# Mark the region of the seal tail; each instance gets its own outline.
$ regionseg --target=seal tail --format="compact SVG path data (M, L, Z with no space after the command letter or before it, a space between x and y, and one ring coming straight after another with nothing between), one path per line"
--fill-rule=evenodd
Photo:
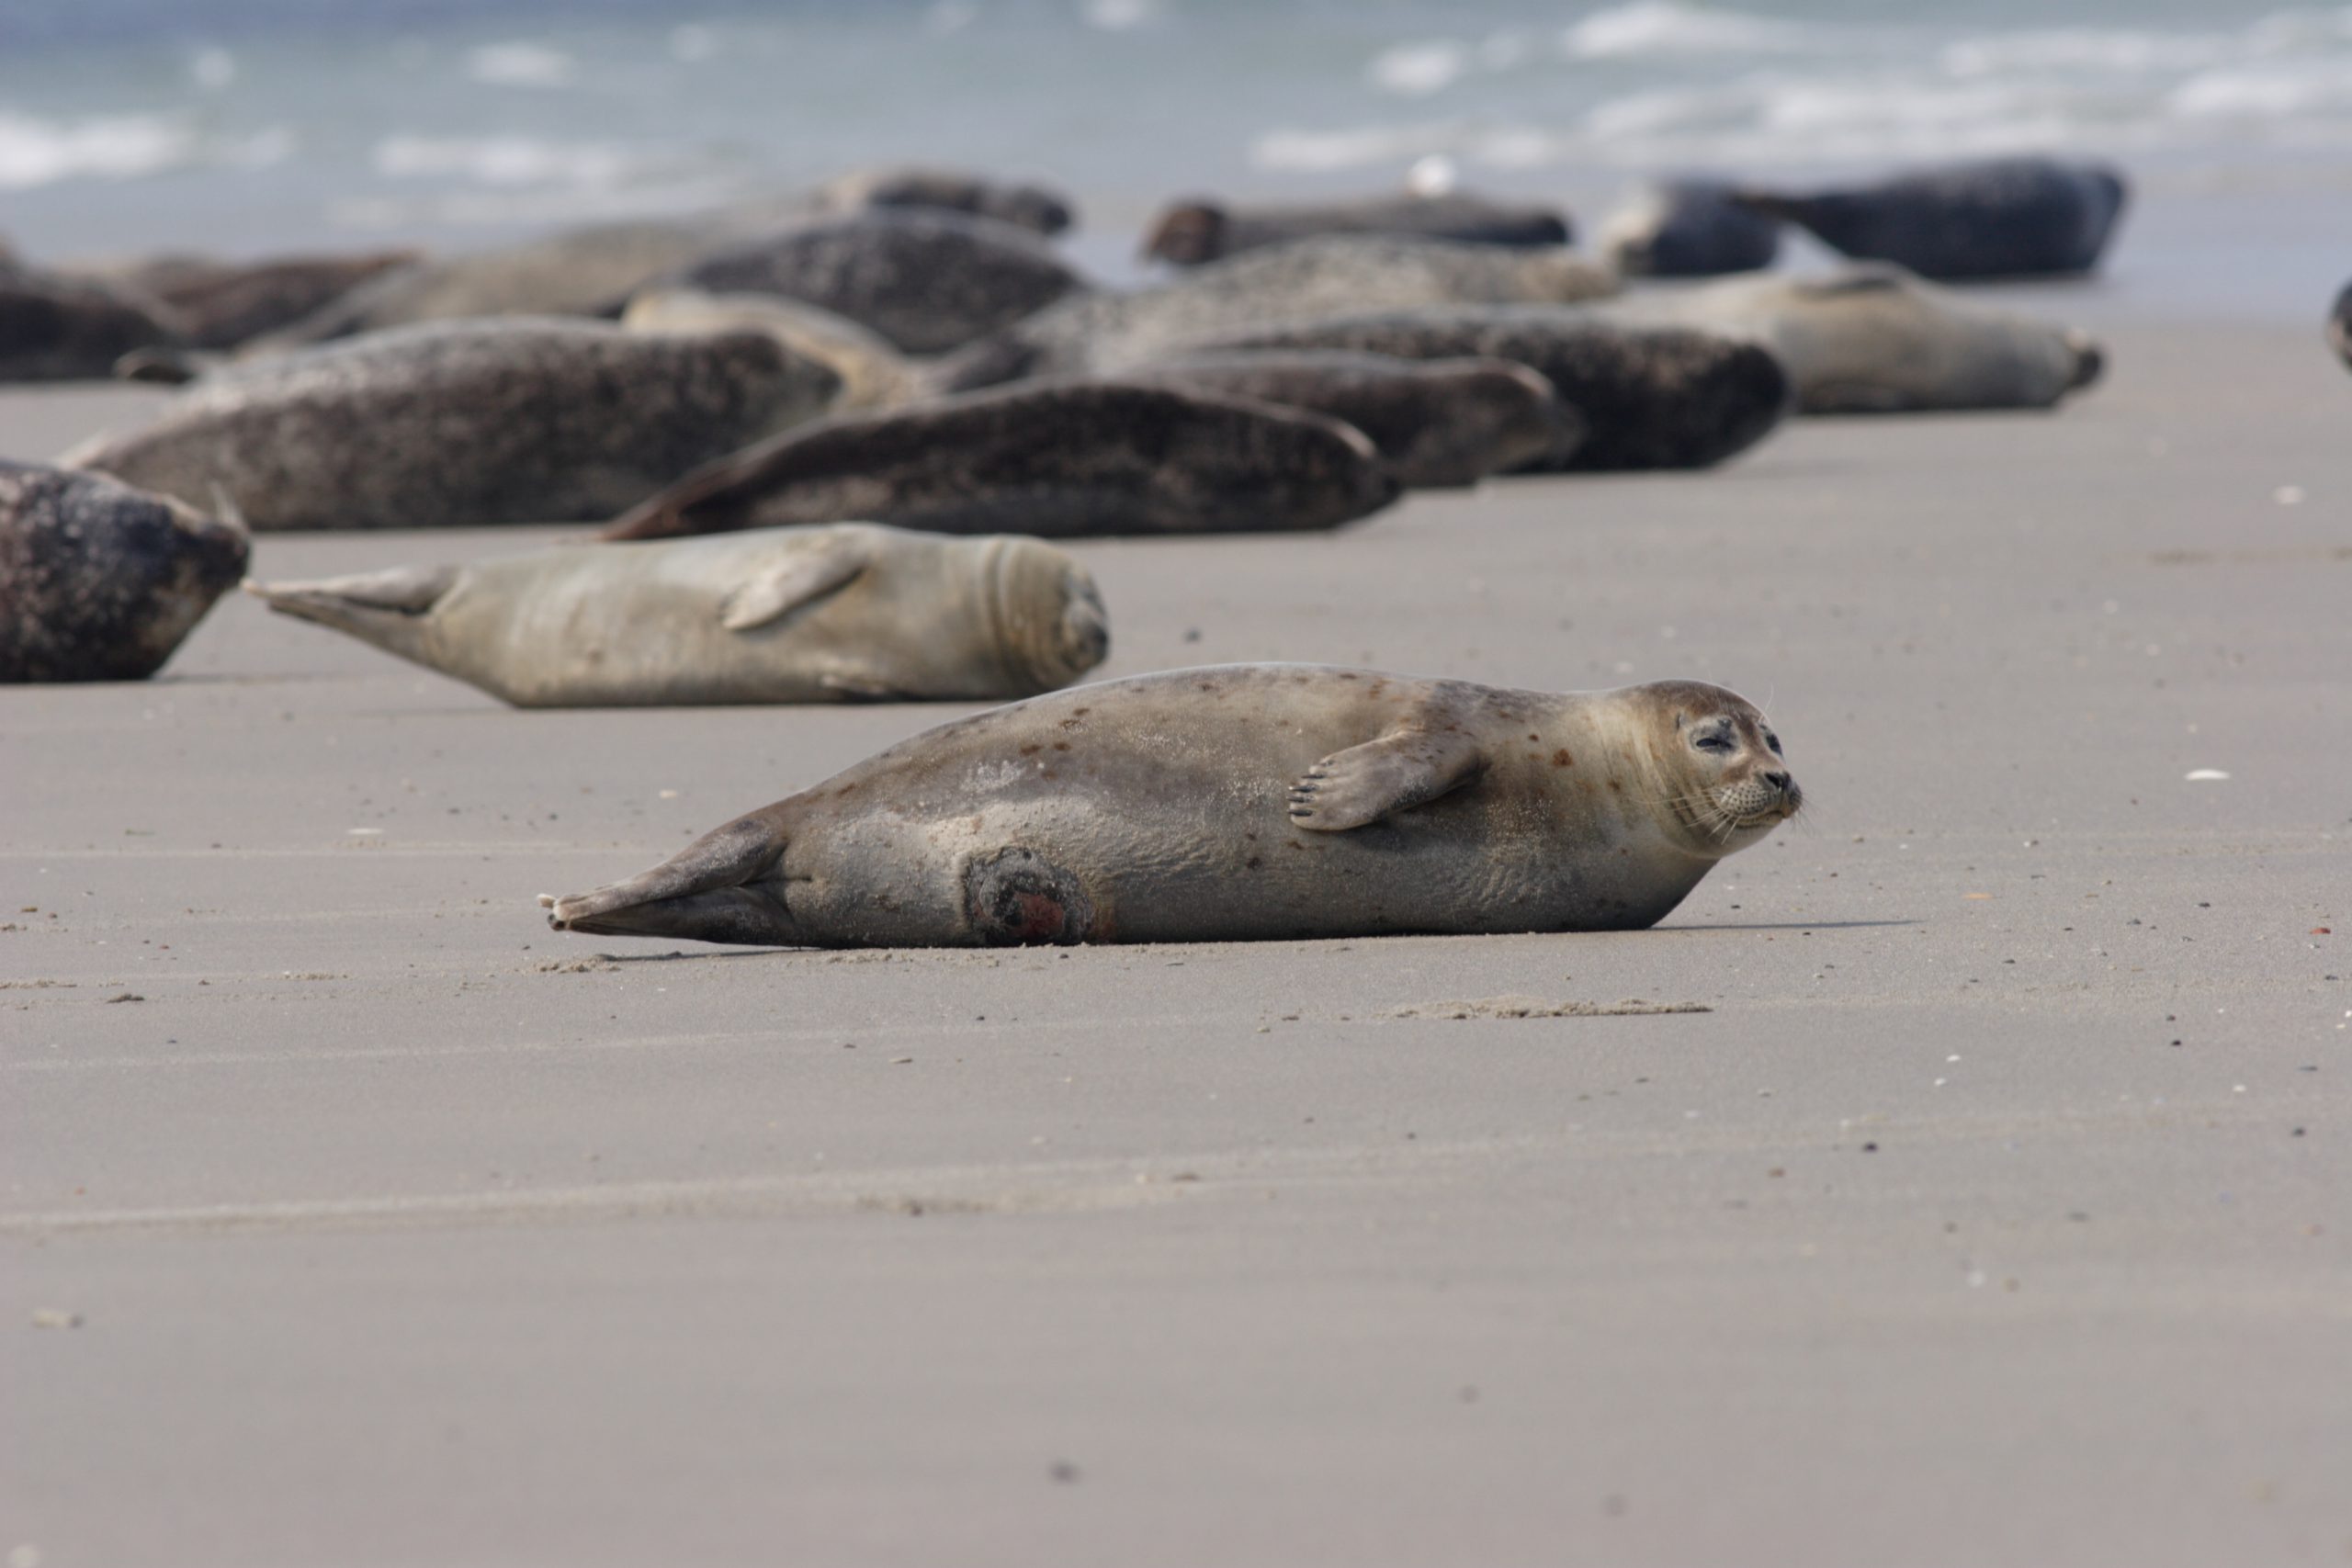
M246 579L243 591L282 614L329 626L407 658L416 658L421 620L455 584L459 570L454 566L406 567L324 580L271 584Z
M786 906L780 881L767 876L779 863L788 840L764 814L753 814L708 833L671 860L634 877L582 894L538 897L552 929L596 934L682 938L715 942L764 945L808 945Z

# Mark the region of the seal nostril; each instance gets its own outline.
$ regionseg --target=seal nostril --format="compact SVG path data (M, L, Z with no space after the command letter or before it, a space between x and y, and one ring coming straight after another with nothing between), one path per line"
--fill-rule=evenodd
M1784 793L1789 789L1792 782L1791 774L1781 771L1775 771L1763 773L1763 778L1776 789Z

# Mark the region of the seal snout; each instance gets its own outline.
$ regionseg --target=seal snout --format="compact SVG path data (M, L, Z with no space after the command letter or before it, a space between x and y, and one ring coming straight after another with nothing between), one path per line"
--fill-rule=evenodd
M2098 380L2104 372L2104 352L2098 341L2081 329L2069 329L2064 335L2065 345L2074 353L2075 366L2068 389L2079 389L2090 386Z

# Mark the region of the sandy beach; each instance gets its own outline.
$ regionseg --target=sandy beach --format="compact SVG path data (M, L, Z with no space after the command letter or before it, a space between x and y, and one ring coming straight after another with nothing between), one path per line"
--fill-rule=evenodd
M549 932L532 898L609 881L959 707L514 713L456 682L232 598L150 684L3 690L0 1399L9 1407L0 1538L11 1563L1505 1563L2335 1562L2352 1552L2352 381L2308 324L2105 313L2109 356L2107 382L2058 414L1801 422L1717 473L1498 483L1408 503L1336 536L1080 544L1113 614L1112 676L1183 664L1295 658L1567 690L1683 674L1724 682L1768 706L1810 797L1805 818L1720 868L1661 928L1638 934L971 953L730 953ZM522 547L548 531L263 536L256 576L303 576ZM154 391L94 388L0 392L0 454L39 457L154 404Z

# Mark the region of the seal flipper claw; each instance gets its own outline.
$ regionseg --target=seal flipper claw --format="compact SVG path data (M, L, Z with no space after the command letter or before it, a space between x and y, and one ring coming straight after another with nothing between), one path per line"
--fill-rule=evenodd
M1440 733L1408 728L1325 757L1289 788L1287 815L1295 826L1310 830L1341 831L1362 827L1432 801L1471 781L1485 764L1476 742L1459 732Z
M668 936L712 942L790 945L805 941L788 914L778 884L763 880L781 858L786 841L783 833L761 817L751 815L713 831L662 864L635 877L585 893L560 897L540 895L551 929L595 934Z

